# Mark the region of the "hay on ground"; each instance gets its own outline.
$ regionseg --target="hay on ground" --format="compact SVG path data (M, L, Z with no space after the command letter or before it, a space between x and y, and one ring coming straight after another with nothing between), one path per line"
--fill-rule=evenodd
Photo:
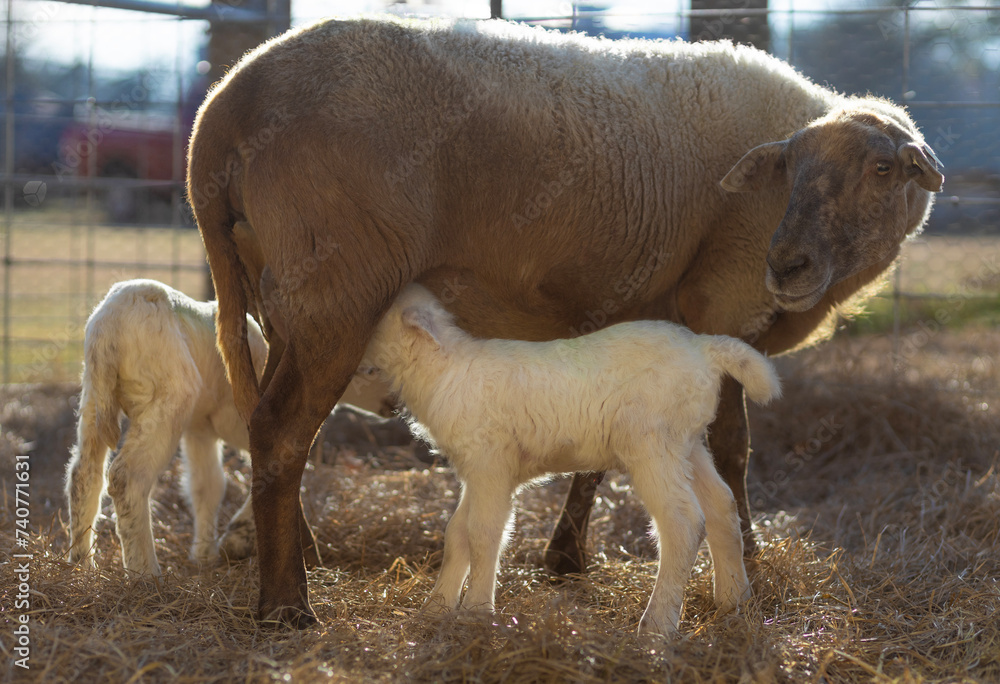
M564 479L523 494L515 534L501 567L496 616L428 619L418 613L440 564L445 526L456 502L457 482L445 468L426 466L398 445L377 460L343 445L333 466L321 458L306 471L304 499L328 567L309 572L311 599L322 626L299 633L262 630L254 619L258 580L254 561L200 568L186 558L192 531L190 512L180 492L177 459L154 492L154 534L164 575L158 582L125 578L108 500L98 526L97 572L88 572L63 562L67 541L61 479L72 434L72 387L8 387L2 389L0 564L2 677L39 681L294 681L717 682L1000 681L1000 549L1000 434L997 357L1000 333L936 333L890 368L891 342L883 338L843 338L782 363L786 398L770 408L751 410L754 453L750 487L761 545L752 567L753 597L741 615L716 615L712 609L710 559L703 548L688 586L681 638L669 641L634 634L652 587L655 563L645 515L621 474L602 483L590 533L592 564L588 574L555 584L537 567L568 484ZM19 614L16 553L30 553L30 669L16 668L13 633ZM17 452L31 453L31 537L26 550L15 547L14 463ZM231 454L223 521L240 504L250 477L246 462Z

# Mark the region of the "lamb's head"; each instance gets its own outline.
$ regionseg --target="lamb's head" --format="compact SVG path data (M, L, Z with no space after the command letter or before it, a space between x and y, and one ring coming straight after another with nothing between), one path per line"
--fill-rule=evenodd
M412 364L426 360L426 355L440 349L446 333L453 325L451 316L432 293L424 287L416 284L406 286L379 322L369 342L358 371L359 374L369 374L380 370L397 379L400 372Z
M752 192L781 186L791 192L786 212L773 235L767 256L766 285L781 308L799 312L814 306L832 285L876 264L891 262L905 237L919 230L929 213L933 193L942 190L941 163L902 110L883 102L869 100L869 107L858 104L815 121L786 140L763 144L749 151L722 180L722 187L731 192Z

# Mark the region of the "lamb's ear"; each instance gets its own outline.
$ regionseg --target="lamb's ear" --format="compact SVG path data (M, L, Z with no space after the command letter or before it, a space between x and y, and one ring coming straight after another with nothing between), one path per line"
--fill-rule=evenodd
M920 186L930 192L940 192L943 186L944 176L939 170L943 165L929 146L925 144L922 146L912 142L908 142L899 147L897 153L905 173Z
M788 144L787 140L759 145L747 152L727 174L721 181L721 185L727 192L752 192L780 183L784 183L784 174L785 164L783 155Z
M401 317L403 324L416 330L425 335L440 348L439 332L436 320L432 312L428 309L417 306L418 307L409 307L403 310Z

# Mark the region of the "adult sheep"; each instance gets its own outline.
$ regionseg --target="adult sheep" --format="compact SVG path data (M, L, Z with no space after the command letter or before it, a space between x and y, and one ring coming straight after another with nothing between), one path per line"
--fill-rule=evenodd
M498 22L427 23L386 18L322 22L289 32L248 54L209 94L199 113L190 146L188 191L207 250L220 303L219 338L241 415L249 422L261 573L260 616L304 626L313 622L296 524L299 484L310 440L357 368L372 330L403 285L418 280L440 297L461 327L478 337L542 340L566 337L606 323L646 318L679 321L699 333L734 335L773 355L815 340L838 307L860 293L892 265L903 239L921 227L943 179L933 153L905 112L882 99L845 97L815 85L772 56L726 43L610 41ZM752 548L745 484L748 441L743 395L737 383L725 382L710 444L721 473L736 494L744 532ZM578 477L548 555L578 565L581 535L589 512L587 479ZM274 333L265 381L258 386L244 338L248 309Z

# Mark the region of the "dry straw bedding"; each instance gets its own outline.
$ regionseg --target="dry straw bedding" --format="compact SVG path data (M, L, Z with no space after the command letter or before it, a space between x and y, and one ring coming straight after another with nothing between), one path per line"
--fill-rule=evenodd
M428 621L416 612L432 586L458 484L445 468L429 468L400 447L387 448L374 459L347 446L316 460L305 476L306 512L319 534L328 567L310 572L310 590L322 627L300 633L260 630L253 617L257 588L254 562L199 568L185 558L192 530L190 513L179 492L176 461L154 494L155 538L165 574L160 582L126 580L108 503L99 525L98 573L82 572L61 560L67 544L60 480L73 427L72 386L4 387L0 468L4 492L0 549L1 679L54 682L177 681L682 681L687 682L1000 681L998 460L998 333L985 331L907 338L919 353L903 355L893 369L886 338L844 338L781 363L787 394L779 404L751 414L755 454L750 483L762 545L752 573L754 595L743 615L716 616L711 609L710 563L704 549L690 580L680 640L634 636L656 571L644 515L622 475L603 483L591 528L592 567L588 575L555 585L538 568L540 555L568 483L565 479L523 494L513 543L505 554L494 619L460 616ZM32 452L31 670L19 671L10 650L14 622L13 455L18 449ZM235 511L248 481L247 466L234 455L224 517Z

